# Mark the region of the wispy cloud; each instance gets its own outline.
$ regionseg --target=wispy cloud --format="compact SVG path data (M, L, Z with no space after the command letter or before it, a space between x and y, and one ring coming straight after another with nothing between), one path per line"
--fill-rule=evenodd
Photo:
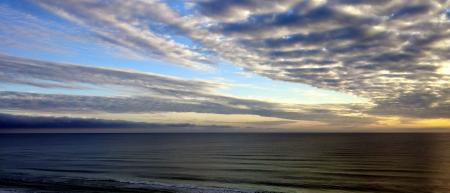
M41 87L68 88L79 89L76 85L93 85L97 87L112 87L118 90L122 89L126 91L135 90L135 92L127 92L129 96L94 96L28 93L24 92L0 92L0 108L7 109L32 110L55 112L100 112L123 113L150 112L190 112L224 114L246 114L295 120L311 120L332 123L350 120L358 122L369 122L374 120L342 115L360 112L365 109L357 105L323 105L290 105L266 102L255 100L237 98L214 94L214 89L220 87L221 83L205 81L181 79L159 75L139 73L120 70L91 67L34 60L5 56L0 56L0 76L3 82L26 84ZM46 82L55 82L50 85Z
M210 58L205 56L189 45L178 43L172 39L170 30L178 30L173 28L179 25L182 25L182 21L173 19L181 17L177 13L171 10L166 4L155 1L132 1L128 2L122 1L107 2L99 1L56 1L36 1L36 3L58 15L88 29L96 38L104 43L126 49L144 57L167 61L186 66L192 67L198 69L206 69L211 68L212 62ZM171 34L179 32L175 31Z
M55 21L50 20L46 20L33 14L20 11L12 8L3 2L0 2L0 19L2 24L0 27L0 41L2 41L2 49L8 50L12 48L28 50L38 50L49 53L54 53L67 55L71 55L83 51L91 51L95 50L88 46L95 42L99 42L85 29L69 25L64 25ZM76 47L64 42L75 42L79 45Z
M197 92L203 92L210 91L223 85L219 82L207 81L194 81L196 80L187 81L174 77L165 76L148 73L142 73L135 71L128 71L104 68L97 68L86 66L74 65L45 61L13 57L4 55L0 55L0 80L3 82L25 84L41 87L66 88L82 89L87 85L110 87L114 86L116 90L124 89L131 94L161 94L169 96L171 93L175 97L179 94L186 96L193 95Z

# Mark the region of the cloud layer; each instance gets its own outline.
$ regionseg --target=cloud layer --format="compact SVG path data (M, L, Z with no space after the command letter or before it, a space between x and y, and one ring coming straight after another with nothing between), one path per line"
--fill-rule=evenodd
M271 79L310 85L314 87L348 93L369 99L371 104L312 105L286 104L239 98L218 94L217 90L227 85L218 81L190 80L150 73L70 64L0 55L0 84L18 86L14 91L3 89L0 93L0 109L18 111L71 112L144 113L173 112L230 115L249 115L276 118L281 122L300 121L316 121L333 126L340 125L365 126L380 122L381 117L399 117L407 119L450 119L450 8L447 1L391 0L374 1L364 0L303 0L275 0L271 1L249 0L194 0L178 2L152 0L148 1L44 0L32 1L33 4L52 14L48 18L21 11L0 3L0 37L6 48L26 47L51 52L77 51L79 44L92 46L87 51L100 47L115 50L120 54L152 59L199 70L215 68L215 64L226 62L244 69L246 73L260 75ZM30 93L19 89L24 85L53 92ZM73 43L77 46L60 45L59 41ZM63 24L55 19L47 19L55 16L68 24Z
M229 22L216 17L215 23L209 30L214 33L229 37L235 45L256 56L244 59L233 57L228 58L252 71L274 79L305 83L321 88L336 90L370 98L378 105L372 112L382 114L421 117L450 117L449 99L450 77L448 73L441 70L450 66L450 44L444 44L450 40L450 24L447 5L438 1L425 2L421 1L389 1L385 3L366 1L334 1L326 3L316 3L312 1L305 1L291 6L287 11L251 14L242 20ZM237 4L242 12L251 11L258 6L249 7ZM213 4L218 7L228 5L219 1L210 1L208 5Z
M248 71L274 79L308 84L316 87L339 91L369 98L378 106L373 112L418 117L450 117L448 110L450 81L450 30L450 10L446 1L407 1L399 0L376 2L363 0L313 1L292 1L288 0L270 1L232 1L208 0L186 2L186 13L182 13L159 1L134 1L130 2L112 1L110 5L103 2L83 1L63 1L56 3L52 1L38 1L40 5L63 17L87 27L96 33L99 38L119 46L150 53L154 57L184 65L199 63L207 65L219 58L240 66ZM195 44L184 44L175 40L178 35L189 39ZM411 113L410 109L418 109L416 113ZM171 41L164 43L164 38Z
M323 121L329 123L343 123L348 120L364 123L374 121L370 119L366 120L356 117L341 115L344 114L359 113L365 109L358 105L289 105L265 102L256 100L244 99L214 94L214 90L222 85L220 83L196 80L188 80L152 74L147 74L118 70L34 60L7 56L0 56L0 74L3 82L18 84L26 84L37 87L75 89L85 89L88 93L91 86L94 89L105 88L113 88L116 93L122 91L128 95L106 96L97 96L54 94L42 94L36 93L0 91L0 109L27 110L49 112L94 112L127 113L170 112L188 112L222 114L244 114L295 120Z
M60 16L88 29L96 39L103 43L127 50L143 57L151 58L171 62L198 69L208 69L213 61L206 57L194 47L174 41L169 34L177 32L176 26L183 25L184 21L172 20L180 17L177 13L172 11L166 4L155 1L115 1L111 2L99 1L91 1L85 0L79 1L73 0L57 2L44 0L45 1L36 1L36 3ZM174 27L173 30L168 28Z
M110 120L80 118L60 117L45 117L27 116L4 114L0 114L0 129L48 129L52 128L57 129L87 128L93 129L98 128L106 128L110 129L119 128L141 128L145 129L176 128L191 128L197 126L190 124L157 124L137 122Z
M203 92L210 91L221 86L221 84L216 82L200 81L187 81L178 78L153 74L104 68L95 68L87 66L73 65L37 60L13 57L4 55L0 55L0 81L10 83L23 84L46 88L62 88L85 89L89 89L89 85L94 86L113 87L117 90L124 89L129 92L136 94L138 92L142 94L149 94L158 95L156 94L169 95L172 93L175 98L180 92L185 96L193 95L194 92Z

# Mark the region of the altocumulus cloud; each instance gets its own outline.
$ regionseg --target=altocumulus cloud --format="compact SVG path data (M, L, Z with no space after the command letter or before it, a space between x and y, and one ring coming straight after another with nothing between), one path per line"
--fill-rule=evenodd
M226 60L242 67L246 70L272 79L303 83L317 87L349 93L370 98L376 106L368 113L415 117L440 118L449 118L449 97L450 79L448 70L450 63L450 30L449 5L444 1L414 1L394 0L390 1L346 0L324 1L292 1L288 0L266 1L247 0L237 1L206 0L185 2L188 11L182 13L159 1L77 1L37 1L36 3L62 17L74 22L91 30L96 38L110 44L163 60L171 61L182 65L200 68L208 66L218 60ZM182 36L191 40L197 45L194 47L176 41L173 36Z

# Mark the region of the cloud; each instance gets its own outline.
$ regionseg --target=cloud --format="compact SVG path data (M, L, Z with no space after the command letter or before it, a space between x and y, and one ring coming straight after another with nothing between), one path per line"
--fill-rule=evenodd
M89 89L112 88L116 91L123 91L127 95L89 96L84 95L50 94L0 91L0 109L29 110L48 112L97 112L120 113L179 112L187 112L225 114L244 114L295 120L306 120L330 122L336 123L345 120L352 120L356 122L370 122L374 120L342 115L341 113L352 113L364 111L362 107L351 109L358 105L347 104L333 106L329 105L324 106L316 105L289 105L225 96L218 94L214 94L214 90L221 87L222 83L207 81L182 79L154 74L148 74L122 70L92 67L36 60L0 55L0 77L4 83L24 84L39 87L58 89L62 88L78 90Z
M167 128L189 128L196 126L192 124L164 124L152 123L134 122L118 120L89 119L85 118L59 117L28 116L7 114L0 113L0 124L2 129L45 129L52 128L61 129L84 128L110 128L108 129L117 128L146 128L150 129Z
M169 8L166 4L155 1L135 1L131 2L119 1L106 2L102 1L62 1L58 2L45 0L43 1L35 1L35 3L59 16L75 23L80 26L89 30L93 37L107 45L113 46L130 51L143 57L167 61L185 66L201 69L206 69L211 68L212 60L206 57L189 45L179 43L170 38L170 29L175 33L181 28L177 29L177 25L183 25L179 22L173 22L172 18L179 18L180 16Z
M89 32L78 27L70 25L64 25L52 20L46 19L33 14L28 13L12 8L12 6L8 6L7 2L0 2L0 20L2 24L0 27L0 41L2 41L2 49L6 50L15 49L19 49L35 51L39 50L40 51L68 55L72 55L78 52L85 52L85 54L93 53L96 49L89 46L93 43L99 43L96 39L92 37ZM73 42L78 46L73 46L65 42Z
M367 112L368 106L359 111L379 115L392 115L433 118L450 117L448 109L449 101L450 75L442 70L450 66L450 24L448 4L442 1L397 0L389 1L348 0L326 1L317 0L305 1L228 1L214 0L190 1L191 9L182 15L162 1L62 1L44 1L34 2L55 14L89 30L93 38L107 45L113 45L144 56L201 69L223 59L243 68L248 72L279 80L308 84L318 88L328 89L369 98L376 106ZM297 112L287 111L280 104L266 103L208 94L204 92L192 92L194 85L205 85L201 83L180 86L155 86L148 76L130 80L121 72L112 72L95 69L101 72L91 74L83 71L86 75L109 74L90 82L81 77L76 81L91 84L111 84L143 89L151 95L151 100L142 95L136 100L150 104L164 104L154 100L156 92L165 97L178 98L166 107L173 111L180 111L253 114L294 119L326 119L331 116L343 120L332 112L328 113L309 111L310 107L294 108ZM5 78L19 83L53 87L60 84L63 78L51 79L56 74L48 74L46 79L54 82L39 82L23 78ZM150 110L156 107L128 104L133 111L140 108ZM112 111L118 107L107 105L97 109ZM184 43L176 37L187 38L192 43ZM207 84L198 90L215 88ZM51 95L57 99L63 95ZM123 102L116 97L114 102ZM58 69L46 69L53 72Z
M351 121L357 123L370 123L375 119L338 115L349 110L347 106L341 105L343 109L331 110L325 106L294 106L287 109L281 104L263 102L261 101L241 99L221 96L209 95L199 95L197 99L176 99L169 100L164 98L154 97L113 97L91 96L67 95L25 93L21 92L0 92L0 109L41 111L44 112L97 112L120 113L176 112L191 112L221 114L242 114L257 115L265 117L273 117L294 120L305 120L320 121L328 123L343 123L347 121Z
M195 6L199 12L203 15L214 18L214 19L224 21L237 21L242 20L247 18L250 13L265 13L285 11L288 9L290 5L294 5L296 1L288 0L258 1L256 0L230 0L228 1L198 1Z
M243 128L220 125L198 125L186 123L179 123L175 124L165 123L158 123L136 122L120 120L95 119L91 118L62 117L42 116L31 116L8 114L0 113L0 133L43 132L73 132L75 133L80 132L84 133L86 132L90 133L105 132L156 132L232 132ZM254 128L246 128L250 130Z
M259 5L248 3L244 5L230 5L212 0L206 4L230 6L230 10L237 6L241 12L249 12L244 19L229 21L222 19L223 12L218 12L216 17L212 11L204 15L212 19L206 29L211 33L221 37L226 41L227 46L213 46L221 56L248 71L274 79L308 84L316 87L350 93L371 99L377 107L368 113L391 115L431 118L450 117L449 100L448 91L450 87L450 76L440 71L450 63L450 44L443 44L450 39L450 21L446 16L449 6L441 1L388 1L384 3L365 1L303 1L296 4L284 4L289 8L283 11L253 12ZM229 54L234 49L239 50L234 54ZM387 107L398 107L394 110ZM206 46L214 45L205 43Z
M406 94L394 99L385 100L378 102L377 106L370 110L370 113L374 114L383 115L399 115L408 117L423 118L449 118L450 100L450 89L446 89L438 93L436 92L417 92Z
M187 96L196 94L194 92L203 92L210 91L221 86L221 83L209 81L194 81L196 80L187 81L178 78L153 74L104 68L96 68L85 66L60 63L22 58L0 55L0 81L7 83L25 84L33 86L48 88L61 88L88 89L89 85L95 88L100 86L105 87L111 87L117 90L124 89L128 92L134 93L159 95L158 94L169 96L171 93L175 98L179 93Z

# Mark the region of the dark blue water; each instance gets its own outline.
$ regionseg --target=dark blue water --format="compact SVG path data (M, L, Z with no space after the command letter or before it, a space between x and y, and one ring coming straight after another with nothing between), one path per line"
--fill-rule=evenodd
M192 192L253 192L257 191L290 192L377 192L408 193L450 193L450 134L444 134L2 134L0 138L0 187L4 189L19 188L31 192Z

